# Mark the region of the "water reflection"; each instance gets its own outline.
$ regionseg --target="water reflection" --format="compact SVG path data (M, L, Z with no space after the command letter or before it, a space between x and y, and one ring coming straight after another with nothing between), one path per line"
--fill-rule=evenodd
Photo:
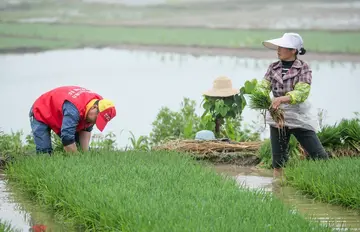
M205 90L211 88L212 82L217 76L224 75L230 77L234 86L242 86L246 80L254 78L262 79L271 60L218 56L197 56L181 54L152 52L131 51L112 49L84 49L76 50L52 51L34 54L18 55L0 55L0 98L12 100L0 102L0 109L15 109L10 113L0 115L0 128L7 132L19 130L29 133L30 129L27 114L32 103L39 95L52 88L62 85L80 85L94 90L100 93L105 97L113 99L118 107L118 116L109 125L104 132L114 131L117 136L119 146L126 146L131 131L137 136L148 134L152 128L151 124L162 106L166 106L173 110L178 110L183 97L188 97L197 101L198 105L196 112L200 115L204 110L199 106L202 100L201 93ZM315 116L318 108L326 108L328 113L325 123L334 123L344 117L352 117L354 111L360 111L358 100L360 96L358 89L360 82L360 64L327 62L315 62L309 62L313 70L313 85L310 99L313 103ZM261 119L258 113L246 108L243 114L245 123L250 123ZM268 132L264 131L263 137L268 137ZM259 127L264 126L260 122ZM100 132L95 128L96 133Z
M62 225L55 222L53 217L48 213L46 213L35 206L28 200L26 200L18 194L14 195L8 188L6 184L4 174L0 173L0 219L9 222L15 230L23 232L24 231L33 231L31 226L38 225L45 225L48 232L71 231Z
M16 203L11 200L11 198L10 194L6 188L6 186L4 180L3 181L4 175L0 173L0 218L5 221L9 222L14 228L19 230L22 231L27 231L32 227L28 226L30 225L29 220L29 214L21 210Z
M227 174L235 178L240 185L247 187L250 189L261 189L265 191L273 193L277 197L281 199L284 203L294 207L299 212L305 215L321 222L328 223L337 230L343 230L348 227L352 231L360 231L360 216L358 212L354 210L350 210L340 206L337 206L319 202L307 197L294 189L295 188L279 186L281 185L271 177L272 175L270 170L263 170L255 168L243 167L228 165L216 165L215 168L218 172Z

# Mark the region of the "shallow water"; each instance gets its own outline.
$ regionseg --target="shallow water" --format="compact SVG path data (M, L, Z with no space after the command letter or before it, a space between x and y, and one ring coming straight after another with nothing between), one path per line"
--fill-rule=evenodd
M50 232L69 231L69 229L60 224L55 222L54 218L49 214L35 207L30 201L20 197L20 194L14 194L9 188L5 181L4 174L0 173L0 219L9 222L15 230L23 232L24 231L31 231L32 226L37 225L46 225L46 231Z
M335 230L340 230L348 227L351 231L360 231L360 214L354 210L345 209L344 207L321 203L303 195L291 187L285 186L287 187L280 186L278 182L275 182L272 176L272 172L269 170L262 170L252 167L243 167L228 165L215 165L215 170L221 173L224 173L235 178L240 185L253 189L261 189L272 193L279 198L285 203L293 207L299 212L309 216L324 223L331 223Z
M25 134L30 133L28 114L31 105L38 96L52 88L62 85L78 85L89 88L114 101L117 107L117 117L110 122L104 133L112 131L117 135L118 145L123 146L129 143L130 131L134 133L136 137L148 134L152 128L151 124L154 120L161 107L166 106L173 110L179 110L183 97L187 97L197 101L198 107L196 111L199 115L204 111L200 106L203 92L211 88L213 80L218 76L225 75L232 79L234 87L238 88L243 85L246 80L254 78L262 79L270 62L277 60L252 59L220 56L205 56L197 57L192 55L121 50L113 49L80 49L75 50L51 51L33 54L0 55L0 76L1 80L0 91L0 109L6 109L6 113L0 114L0 128L6 132L23 130ZM344 117L349 118L353 116L353 112L360 111L358 100L360 96L358 89L360 85L360 63L309 62L313 70L313 85L310 99L313 104L313 112L316 118L317 108L323 108L327 110L327 116L325 123L332 124ZM264 128L263 121L257 112L245 108L243 114L245 123L256 121L259 130ZM264 131L263 137L269 137L268 131ZM95 133L99 132L96 128Z

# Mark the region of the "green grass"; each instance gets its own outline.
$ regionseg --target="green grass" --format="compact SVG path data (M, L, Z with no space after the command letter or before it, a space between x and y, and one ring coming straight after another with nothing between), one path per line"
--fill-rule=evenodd
M62 47L62 48L69 47L75 47L77 43L72 43L61 41L48 40L36 39L26 39L18 38L0 37L0 49L4 49L25 48L33 48L52 49Z
M16 230L11 226L9 222L5 221L4 221L0 219L0 232L16 232Z
M329 228L320 227L317 223L305 219L301 216L291 212L280 200L261 192L253 192L246 189L239 189L235 181L219 175L212 169L206 168L187 156L175 153L159 152L103 152L77 156L68 156L56 155L52 157L38 156L18 160L6 170L11 183L26 193L33 199L46 206L64 220L89 231L207 231L319 231L330 231Z
M289 184L319 200L333 204L337 204L356 209L360 211L360 183L359 185L360 174L359 170L360 164L360 158L343 157L343 158L332 159L326 162L316 161L300 162L294 166L290 167L286 169L286 178Z
M284 31L266 30L233 30L186 28L136 27L105 26L75 25L43 24L30 24L22 23L14 24L0 23L0 35L10 35L19 37L23 37L23 44L33 47L34 39L57 40L64 41L64 44L55 44L60 48L66 45L71 47L75 44L80 44L89 46L98 45L138 44L153 45L174 45L224 47L239 48L237 47L250 48L262 48L261 41L281 36ZM302 31L301 34L305 42L305 48L310 52L335 52L360 53L360 44L356 41L360 41L360 32L338 32L316 31ZM16 41L13 43L6 43L11 47L15 47Z

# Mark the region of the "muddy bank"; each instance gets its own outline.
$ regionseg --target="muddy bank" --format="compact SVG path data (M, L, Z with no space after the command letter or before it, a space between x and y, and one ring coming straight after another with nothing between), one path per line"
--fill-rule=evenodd
M197 46L155 45L150 45L123 44L119 45L95 46L75 46L71 49L77 49L90 48L99 49L110 48L134 51L151 51L164 53L168 53L189 54L195 56L231 56L244 58L267 59L277 59L275 51L265 49L245 48L236 48L214 47ZM306 52L308 53L300 58L310 61L335 61L360 63L360 54L336 53L314 52L308 51ZM34 47L19 47L15 48L0 48L0 54L17 54L38 53L55 50L71 50L68 48L55 48L51 49Z

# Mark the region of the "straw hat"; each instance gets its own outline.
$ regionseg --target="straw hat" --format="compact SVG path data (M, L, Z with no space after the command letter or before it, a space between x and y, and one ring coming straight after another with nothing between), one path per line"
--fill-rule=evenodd
M232 82L229 78L221 76L221 77L216 78L213 82L213 88L203 93L204 95L212 97L227 97L235 95L239 93L240 92L239 89L234 89L232 86Z

